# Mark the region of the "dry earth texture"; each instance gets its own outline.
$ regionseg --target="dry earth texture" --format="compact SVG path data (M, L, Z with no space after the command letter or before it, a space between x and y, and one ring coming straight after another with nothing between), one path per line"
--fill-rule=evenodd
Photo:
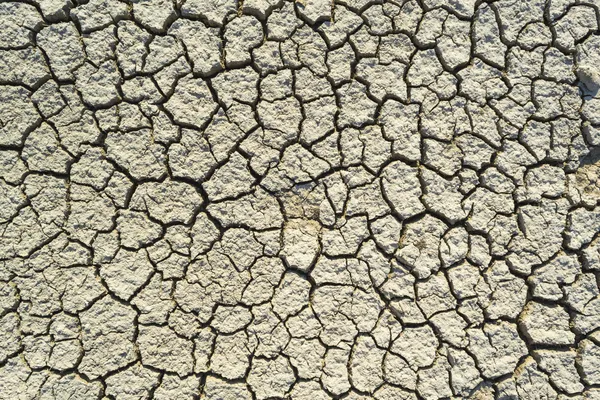
M280 399L308 400L341 399L600 399L600 60L599 1L595 0L301 0L30 0L0 3L0 399L209 399L213 400Z

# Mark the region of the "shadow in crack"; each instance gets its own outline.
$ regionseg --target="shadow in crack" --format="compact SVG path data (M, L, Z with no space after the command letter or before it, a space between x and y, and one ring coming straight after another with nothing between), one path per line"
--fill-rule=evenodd
M594 146L596 147L591 147L589 152L585 156L580 159L580 163L579 168L584 167L586 166L600 164L600 147L598 146Z

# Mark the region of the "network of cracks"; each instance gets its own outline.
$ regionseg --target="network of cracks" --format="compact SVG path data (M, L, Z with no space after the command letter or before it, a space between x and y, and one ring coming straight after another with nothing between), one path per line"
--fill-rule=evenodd
M600 67L599 1L593 0L68 0L28 0L0 3L0 399L199 399L386 400L409 399L600 399Z

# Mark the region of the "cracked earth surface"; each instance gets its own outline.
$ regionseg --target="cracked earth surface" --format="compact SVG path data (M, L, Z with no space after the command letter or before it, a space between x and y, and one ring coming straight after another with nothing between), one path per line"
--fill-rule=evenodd
M88 0L32 0L0 3L0 399L381 399L600 399L600 59L599 2L594 0L385 0Z

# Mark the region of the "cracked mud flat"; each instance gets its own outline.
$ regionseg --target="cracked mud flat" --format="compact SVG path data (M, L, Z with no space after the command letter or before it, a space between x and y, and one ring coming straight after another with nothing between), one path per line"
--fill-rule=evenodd
M600 38L597 1L341 0L186 0L33 0L0 3L0 399L354 399L600 399Z

